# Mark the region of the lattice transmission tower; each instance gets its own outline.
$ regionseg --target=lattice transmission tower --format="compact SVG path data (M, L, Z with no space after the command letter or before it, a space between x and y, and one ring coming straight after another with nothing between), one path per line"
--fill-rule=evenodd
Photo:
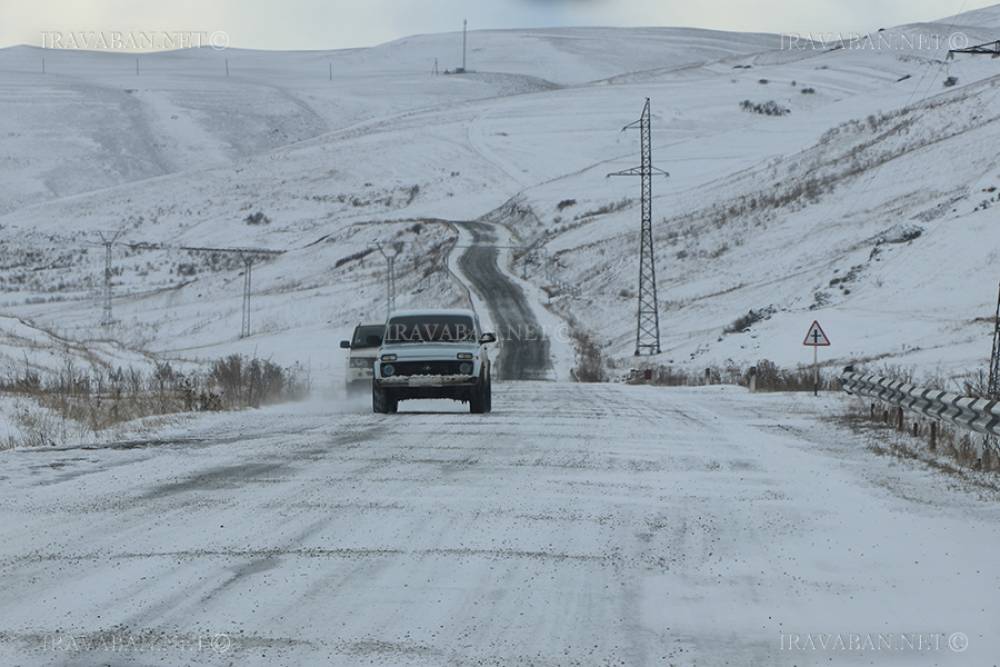
M245 268L244 275L244 283L242 309L242 321L240 338L247 338L251 336L251 305L252 283L252 269L254 258L250 256L244 256L243 259Z
M101 322L101 326L108 327L114 323L112 311L112 247L124 231L122 230L111 232L98 232L101 241L105 248L105 265L104 276L103 309Z
M395 262L396 256L400 251L399 243L393 245L393 253L387 253L381 242L377 242L376 246L387 262L386 289L386 298L387 318L396 308L396 289Z
M652 178L654 174L658 175L669 176L667 172L653 166L651 152L651 132L650 101L647 97L640 119L624 127L622 131L636 128L640 129L641 139L641 166L609 174L607 176L641 176L641 207L640 262L635 355L639 357L644 351L651 355L660 353L660 334L654 248L652 229Z

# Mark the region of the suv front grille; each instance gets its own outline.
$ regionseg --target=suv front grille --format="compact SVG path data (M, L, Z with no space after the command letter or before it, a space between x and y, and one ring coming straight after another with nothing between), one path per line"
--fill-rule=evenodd
M459 375L459 361L404 361L391 363L395 369L394 375L399 376L428 375Z

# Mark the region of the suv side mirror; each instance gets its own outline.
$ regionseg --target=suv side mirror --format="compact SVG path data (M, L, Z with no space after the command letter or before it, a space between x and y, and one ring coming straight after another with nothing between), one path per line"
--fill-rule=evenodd
M346 349L350 349L351 345L350 341L346 340L341 340L340 343L340 348Z
M497 339L495 333L483 333L479 340L480 344L496 343Z

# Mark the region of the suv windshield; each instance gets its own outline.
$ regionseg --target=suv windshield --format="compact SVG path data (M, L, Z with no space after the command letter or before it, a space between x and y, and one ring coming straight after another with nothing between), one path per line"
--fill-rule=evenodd
M390 319L385 332L385 343L397 343L410 342L414 343L433 342L463 342L476 340L476 333L473 321L470 317L461 315L421 315L396 317Z
M381 344L381 340L384 330L384 325L374 325L370 326L360 326L356 327L351 344L352 349L375 348Z

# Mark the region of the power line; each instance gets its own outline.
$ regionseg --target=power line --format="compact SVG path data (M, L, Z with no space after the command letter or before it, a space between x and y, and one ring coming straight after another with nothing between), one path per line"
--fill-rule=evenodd
M139 242L126 245L132 249L145 250L177 250L189 252L208 253L222 253L239 255L244 264L244 273L240 338L246 338L252 336L251 319L252 273L253 263L258 259L265 257L272 257L284 254L284 250L238 247L229 247L225 248L192 246L175 246L158 243Z
M654 246L652 232L651 188L653 173L669 176L667 172L653 166L651 154L651 132L650 99L646 98L642 113L639 120L625 126L622 131L639 127L641 135L641 162L640 166L608 174L608 176L641 176L641 206L640 261L635 356L639 356L645 350L651 355L661 353L656 280Z

